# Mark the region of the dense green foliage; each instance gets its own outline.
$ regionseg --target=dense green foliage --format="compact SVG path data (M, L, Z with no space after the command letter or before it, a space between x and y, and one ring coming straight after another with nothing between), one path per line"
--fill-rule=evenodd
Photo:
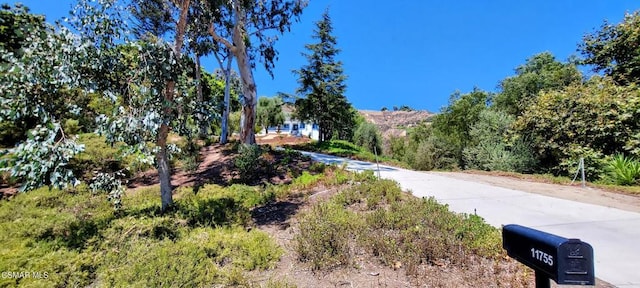
M373 153L382 154L382 138L377 128L374 124L366 122L361 122L358 126L354 133L353 138L354 144L358 145L364 148Z
M622 154L618 154L611 159L607 167L607 169L613 182L619 185L635 185L639 184L640 178L640 162L634 158L626 157Z
M517 116L521 115L535 99L540 91L558 90L571 84L580 83L582 80L582 75L574 63L559 63L552 54L548 52L544 52L533 56L527 60L525 64L515 69L516 75L505 79L501 81L500 86L501 91L494 99L494 105L497 109L502 110L512 115Z
M429 122L407 129L408 137L390 139L384 152L414 168L424 170L452 168L509 171L524 173L551 173L557 176L572 177L576 175L580 158L584 159L587 179L605 184L612 183L627 185L637 184L634 164L640 153L640 114L640 89L636 86L640 52L637 48L640 13L627 14L621 23L614 25L606 23L598 31L585 36L579 48L586 58L582 61L572 58L566 62L558 62L550 52L539 53L528 58L524 64L515 69L516 74L501 81L498 93L492 94L475 89L467 94L455 93L446 107ZM596 71L604 71L606 76L594 76L590 79L584 79L577 63L594 65Z
M589 179L600 179L604 166L604 156L620 153L637 156L640 151L640 91L636 86L617 86L608 78L595 77L583 85L570 86L563 90L541 93L528 111L515 122L514 130L519 135L529 138L540 159L540 169L549 169L554 172L566 175L570 169L575 169L578 158L584 157L589 171Z
M629 14L626 14L622 22L615 25L605 22L599 30L585 36L579 48L585 58L583 62L594 66L594 71L602 71L613 78L616 83L623 85L633 83L640 84L640 45L640 11Z
M11 140L23 140L11 152L10 157L0 160L0 170L10 169L11 176L20 180L22 184L21 190L25 191L45 185L64 187L70 183L77 184L77 180L66 164L84 148L75 141L74 137L63 130L63 116L67 113L78 114L81 109L74 101L65 101L71 93L69 88L79 83L81 78L75 62L78 58L87 57L84 46L78 47L77 37L64 28L56 29L52 26L42 23L42 19L28 14L27 8L17 7L9 11L3 7L2 18L12 20L7 22L17 25L26 21L39 23L20 27L7 27L2 30L11 29L19 37L12 43L0 46L1 63L0 72L0 123L14 122L14 124L2 124L8 129L17 128L15 132L9 133L13 137L27 131L25 140L20 135ZM4 49L18 49L11 52Z
M258 99L257 117L256 122L267 134L269 127L279 126L283 124L285 120L285 116L282 110L283 103L281 98L276 97L270 98L262 97Z
M242 144L238 146L238 155L234 161L235 165L238 170L243 181L251 181L255 177L255 173L258 169L255 168L260 164L259 159L262 153L262 149L257 145L252 145Z
M317 27L312 38L317 39L318 43L304 45L311 54L304 54L309 63L296 72L300 86L296 92L303 97L295 101L297 116L300 120L313 122L319 124L319 141L326 141L331 139L350 140L352 136L356 113L344 95L346 88L346 76L343 72L342 62L335 59L340 50L336 46L336 37L331 34L333 29L331 19L327 11L322 15L323 19L316 23Z
M444 108L442 112L434 117L432 124L432 137L436 137L436 141L443 142L441 146L448 150L446 154L450 154L455 162L454 164L462 168L466 166L462 155L464 148L468 146L472 141L470 133L472 125L478 121L480 113L487 108L491 95L486 92L476 89L470 93L461 95L462 94L456 93L451 96L448 106Z
M514 141L509 141L509 131L514 121L514 117L502 111L491 109L487 109L482 111L479 115L478 121L473 124L470 131L470 136L472 141L463 151L463 157L467 166L465 168L492 171L497 170L502 171L525 172L529 172L536 166L535 159L533 152L525 138L519 138Z

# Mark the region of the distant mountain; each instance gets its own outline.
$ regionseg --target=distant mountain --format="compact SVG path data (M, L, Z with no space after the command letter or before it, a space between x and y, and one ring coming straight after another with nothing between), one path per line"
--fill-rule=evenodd
M367 122L375 124L378 128L384 138L406 136L406 132L407 128L414 126L422 122L431 120L429 119L436 114L426 111L383 111L359 110L359 113L365 118Z

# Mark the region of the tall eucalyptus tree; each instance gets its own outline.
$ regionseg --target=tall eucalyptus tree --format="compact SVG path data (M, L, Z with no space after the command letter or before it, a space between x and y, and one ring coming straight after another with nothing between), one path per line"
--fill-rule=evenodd
M289 30L293 21L298 19L303 9L306 5L306 1L300 0L206 0L209 6L210 20L209 33L215 42L227 48L237 61L237 65L242 81L242 110L240 140L245 144L255 144L255 127L257 103L257 89L253 73L257 57L262 62L266 70L273 76L272 70L278 57L278 53L274 46L277 36Z

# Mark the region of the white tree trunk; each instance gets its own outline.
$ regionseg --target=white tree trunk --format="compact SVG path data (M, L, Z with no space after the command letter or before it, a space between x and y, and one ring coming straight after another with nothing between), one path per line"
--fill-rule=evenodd
M202 89L202 85L201 68L200 56L198 53L195 58L195 66L196 70L195 72L196 80L198 84L197 89L197 100L200 105L204 102L204 98ZM207 126L204 120L205 116L201 113L198 113L197 117L198 117L200 127L199 128L199 139L205 139L207 135Z
M227 61L227 66L223 68L223 63L216 53L216 57L225 76L224 106L224 109L222 119L222 125L221 123L222 128L220 140L220 144L226 144L228 141L228 135L229 133L228 128L228 124L230 112L230 89L231 67L233 60L233 54L229 53Z
M162 212L167 210L173 203L172 197L171 170L168 160L167 141L169 130L169 123L163 121L160 127L157 138L156 144L160 149L156 155L161 191ZM176 59L180 59L186 29L188 10L190 4L190 0L183 0L180 4L180 15L176 27L176 34L174 48L174 52ZM167 104L163 111L165 118L172 114L172 107L174 99L175 87L175 80L167 80L164 94L164 100Z
M171 172L167 152L166 145L161 148L157 155L158 172L160 183L162 211L164 211L168 208L173 204L172 193L173 188L171 184Z
M236 21L233 36L233 41L235 45L235 56L237 57L238 67L242 81L242 89L243 95L240 134L240 141L244 144L256 144L254 130L256 117L257 99L257 90L247 49L245 42L245 29L244 25L246 18L242 7L238 1L233 1L236 2L235 9L235 15Z

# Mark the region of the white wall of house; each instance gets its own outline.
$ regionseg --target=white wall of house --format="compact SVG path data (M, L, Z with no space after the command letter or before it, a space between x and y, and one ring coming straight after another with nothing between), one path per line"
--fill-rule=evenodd
M298 136L304 137L308 137L314 140L319 140L319 132L318 125L316 124L302 122L294 119L289 119L288 116L283 125L280 126L280 133L288 134ZM278 133L278 127L268 127L268 133Z

